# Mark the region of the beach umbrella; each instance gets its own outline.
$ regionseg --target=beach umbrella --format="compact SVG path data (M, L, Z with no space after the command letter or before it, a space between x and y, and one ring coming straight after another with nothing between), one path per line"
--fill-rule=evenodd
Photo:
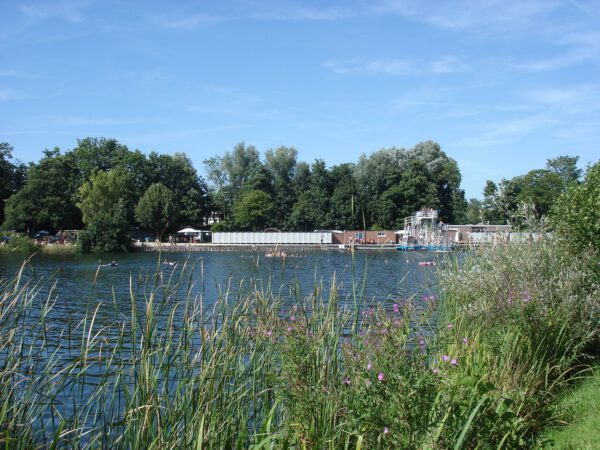
M178 233L185 234L191 234L200 233L201 231L202 230L197 230L190 227L187 227L183 229L176 232Z

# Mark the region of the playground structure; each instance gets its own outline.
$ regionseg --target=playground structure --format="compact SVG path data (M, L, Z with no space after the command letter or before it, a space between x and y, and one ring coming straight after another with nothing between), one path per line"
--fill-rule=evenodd
M451 249L452 243L448 237L448 232L447 225L439 220L438 211L430 208L425 208L404 219L404 229L400 232L401 236L400 244L396 247L399 250L407 251L414 250L444 251Z

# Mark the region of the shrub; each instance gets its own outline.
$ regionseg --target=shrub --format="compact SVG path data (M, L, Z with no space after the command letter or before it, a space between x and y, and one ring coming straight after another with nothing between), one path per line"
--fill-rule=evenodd
M558 240L547 240L535 243L500 246L466 257L463 265L443 273L440 283L444 290L443 321L453 326L445 331L448 353L459 347L461 339L465 339L473 349L461 366L466 366L461 375L473 378L484 388L475 398L472 411L474 415L468 433L476 432L479 420L498 416L484 428L490 433L508 419L509 425L496 434L488 434L489 442L497 445L509 439L513 446L531 445L537 432L549 423L552 417L551 400L572 369L583 361L583 352L597 335L600 325L600 293L597 286L591 283L585 256L576 258L566 253ZM469 444L485 442L482 434ZM460 420L465 420L465 413L459 413Z
M38 243L27 236L14 234L16 235L11 235L7 243L1 246L0 245L0 249L7 252L20 253L24 253L29 254L34 253L42 247Z
M552 210L552 223L558 235L576 254L590 250L596 254L600 255L600 161L588 169L583 183L579 185L572 185L556 202Z

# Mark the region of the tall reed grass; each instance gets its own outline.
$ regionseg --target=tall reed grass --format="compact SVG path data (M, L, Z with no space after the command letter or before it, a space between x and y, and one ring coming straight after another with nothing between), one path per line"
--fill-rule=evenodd
M563 256L554 243L544 242L533 245L502 247L466 257L463 263L451 263L439 273L438 295L425 294L369 306L359 294L348 300L339 296L335 277L327 289L316 281L312 294L301 298L299 286L291 286L287 295L270 285L252 282L223 286L219 298L208 306L194 288L197 272L186 266L162 276L130 281L129 310L125 314L115 298L91 304L87 314L65 318L57 309L56 291L23 280L22 272L0 286L0 441L6 448L395 448L520 448L533 446L538 432L552 419L552 399L563 380L582 360L584 350L598 329L598 288L590 285L578 262Z

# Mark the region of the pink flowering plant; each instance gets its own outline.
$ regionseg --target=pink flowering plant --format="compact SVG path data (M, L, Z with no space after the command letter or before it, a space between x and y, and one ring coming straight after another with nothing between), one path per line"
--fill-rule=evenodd
M429 309L419 309L414 306L413 300L405 302L401 310L402 322L400 326L395 322L400 311L395 308L389 311L382 307L376 309L361 326L362 339L355 339L342 346L343 361L352 383L343 389L341 399L348 428L359 430L365 444L369 448L381 447L390 448L413 448L426 433L431 424L428 417L422 411L430 411L434 404L437 393L438 381L429 368L428 354L418 350L420 337L415 335L413 327L426 324L430 319Z

